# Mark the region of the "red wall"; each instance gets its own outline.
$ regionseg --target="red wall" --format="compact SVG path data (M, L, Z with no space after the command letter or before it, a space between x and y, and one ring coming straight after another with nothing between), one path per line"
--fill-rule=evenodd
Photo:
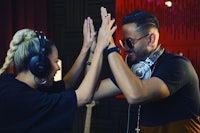
M9 44L11 40L14 33L20 29L26 28L30 28L34 30L40 30L44 31L49 38L52 38L53 33L52 15L51 4L51 0L43 0L39 1L33 0L3 0L5 1L1 1L0 8L1 9L0 16L0 27L1 25L0 36L1 39L0 44L0 67L2 66L4 62L4 58L6 57L6 53L9 48Z
M121 21L124 15L125 15L131 12L131 11L140 9L141 10L145 10L153 13L158 19L159 20L161 29L160 30L160 42L162 45L164 47L169 51L176 53L183 53L183 55L189 58L194 66L197 72L199 77L200 77L200 53L199 55L200 47L200 17L199 12L200 14L200 1L198 0L171 0L173 3L172 7L170 8L165 5L165 0L123 0L125 1L120 0L116 0L116 23L118 27L117 31L116 32L116 41L117 43L120 38L121 40Z

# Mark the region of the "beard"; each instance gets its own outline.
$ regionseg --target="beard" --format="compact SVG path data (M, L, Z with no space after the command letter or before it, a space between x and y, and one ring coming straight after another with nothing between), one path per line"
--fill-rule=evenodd
M125 60L125 61L130 68L131 68L132 65L135 64L139 63L141 61L147 60L145 59L147 58L149 54L147 50L143 50L145 51L132 52L126 55Z
M136 57L134 53L134 56L133 54L129 55L131 54L127 54L125 58L125 61L130 68L131 68L132 65L138 63L139 62Z

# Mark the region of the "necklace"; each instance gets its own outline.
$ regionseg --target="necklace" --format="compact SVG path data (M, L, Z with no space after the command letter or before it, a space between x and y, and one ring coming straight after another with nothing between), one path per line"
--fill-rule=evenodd
M140 122L140 115L141 105L139 105L138 108L137 121L137 127L135 129L136 133L139 133L140 131L140 126L139 128Z

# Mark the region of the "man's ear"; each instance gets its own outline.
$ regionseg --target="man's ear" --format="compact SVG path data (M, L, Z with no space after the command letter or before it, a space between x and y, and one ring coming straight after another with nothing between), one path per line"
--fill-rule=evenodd
M157 36L155 33L151 33L150 35L149 33L148 41L148 45L151 47L155 47L156 44L157 46L157 39L158 41Z
M155 36L154 33L150 33L152 34L149 34L148 39L148 44L151 45L153 44L155 40Z

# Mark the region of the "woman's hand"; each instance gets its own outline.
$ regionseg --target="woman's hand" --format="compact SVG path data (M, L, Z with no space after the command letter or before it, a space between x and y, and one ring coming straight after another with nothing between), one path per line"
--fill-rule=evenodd
M106 49L104 48L108 47L110 40L111 39L114 32L116 31L117 27L118 26L113 26L113 25L115 21L113 18L111 21L111 14L107 13L107 12L106 8L102 7L101 8L101 12L102 24L100 28L98 33L97 44L98 50L99 48L102 49Z
M91 48L92 45L95 41L95 37L96 33L94 28L93 21L90 17L87 17L87 19L85 19L83 27L83 39L84 37L83 43L83 47L85 47L87 49Z

